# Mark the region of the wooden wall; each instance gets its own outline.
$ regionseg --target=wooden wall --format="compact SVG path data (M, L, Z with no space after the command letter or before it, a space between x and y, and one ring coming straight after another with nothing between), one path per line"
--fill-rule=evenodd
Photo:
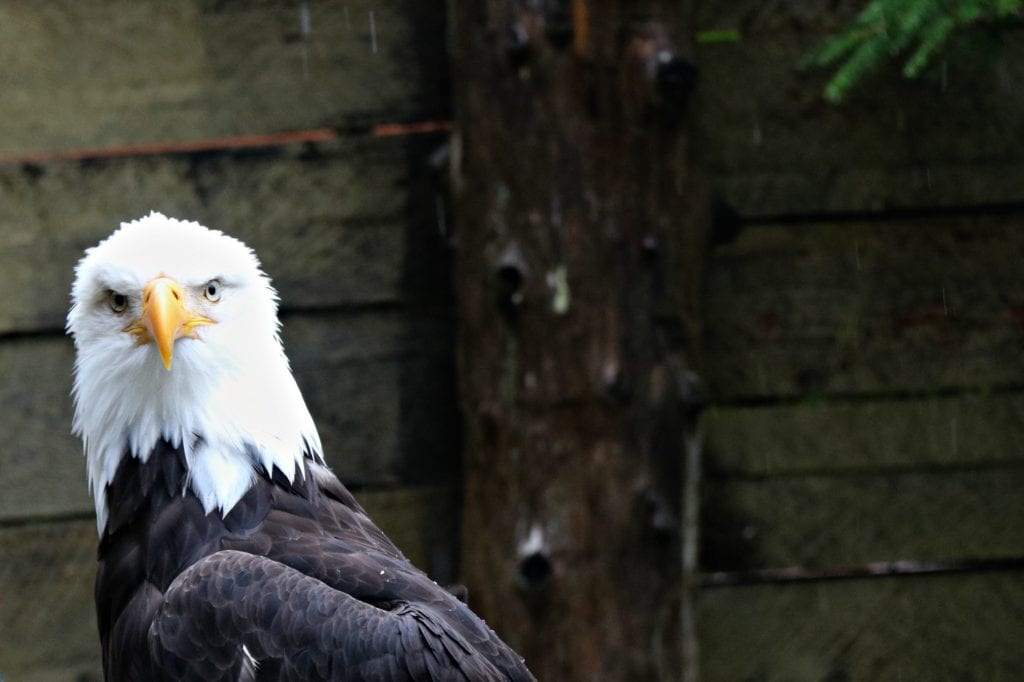
M1024 41L1016 31L1000 54L952 53L934 74L916 83L898 79L898 65L867 81L844 106L830 106L820 98L823 76L796 72L798 57L849 18L863 3L708 1L699 3L699 30L738 29L740 41L702 45L699 120L702 157L720 206L705 288L698 364L713 400L701 426L705 435L699 621L702 680L1016 680L1024 664L1024 392L1024 143L1020 81Z
M453 334L445 228L431 155L446 141L437 134L409 134L381 124L414 124L448 119L444 3L419 0L362 0L302 2L131 2L53 0L45 3L0 3L0 266L0 587L0 678L14 682L100 679L92 595L96 534L79 443L70 436L72 344L62 331L73 267L83 251L125 221L154 209L223 229L252 245L281 292L286 349L319 427L331 464L407 554L441 580L452 580L456 560L459 421L454 391Z
M694 358L713 401L702 422L705 441L698 632L704 680L1014 680L1024 668L1024 453L1024 132L1020 88L1024 39L1012 35L1001 55L959 54L929 78L910 84L888 74L871 78L844 107L828 106L819 96L824 77L794 71L799 56L854 14L861 2L700 0L697 30L737 29L739 41L701 44L695 140L720 207ZM454 576L459 434L455 396L446 227L431 159L444 137L379 125L443 121L449 116L443 3L412 0L265 2L53 0L0 6L0 307L0 678L23 681L97 680L100 674L91 593L96 537L79 444L69 436L72 345L62 332L73 265L81 253L122 221L155 209L224 229L253 245L282 293L286 345L334 466L407 553L442 580Z

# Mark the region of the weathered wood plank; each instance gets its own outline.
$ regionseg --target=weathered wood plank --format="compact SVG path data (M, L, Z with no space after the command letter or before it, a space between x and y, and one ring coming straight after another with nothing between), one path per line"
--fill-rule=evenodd
M0 62L4 63L4 97L0 105L0 156L73 148L91 148L329 126L362 125L377 121L443 116L447 110L444 3L415 0L325 0L313 3L187 1L172 4L154 1L114 4L93 0L61 0L56 2L11 4L0 7Z
M53 522L0 529L0 678L13 681L82 682L102 679L93 602L93 582L95 573L96 531L91 518L78 521ZM458 501L452 488L437 487L363 492L357 496L372 517L412 561L440 581L451 581L457 537Z
M358 490L356 496L370 516L413 563L441 584L449 585L458 579L458 558L461 497L456 487L447 482L443 485L422 487L406 487L387 490Z
M703 0L694 6L694 18L699 31L722 30L736 30L745 41L766 34L785 32L806 31L821 33L838 30L855 17L864 5L860 0L833 0L827 4L813 0L774 0L768 4L761 0Z
M706 590L699 595L698 632L700 636L701 679L710 682L743 680L765 682L819 682L823 680L871 680L876 682L970 680L1005 682L1017 681L1024 666L1024 650L1019 643L1024 627L1024 574L1017 572L989 573L754 586Z
M857 565L873 561L994 559L1024 556L1024 534L1020 533L1024 512L1024 469L1018 467L976 471L909 473L897 475L824 477L812 476L743 480L710 478L703 487L702 564L707 570L737 570L793 566L827 567Z
M93 506L88 497L85 465L80 442L70 435L72 414L70 394L72 378L73 352L70 340L57 338L31 338L0 343L0 375L5 379L0 385L0 406L3 416L0 420L0 518L41 516L90 512Z
M977 390L1024 384L1024 269L1024 238L1019 215L921 219L897 221L752 226L742 229L735 240L713 251L703 299L705 318L701 365L716 399L765 398L882 392L927 392L951 388Z
M1020 427L1024 409L1024 396L1015 394L990 396L973 395L902 400L876 400L865 402L809 401L805 403L744 407L713 407L701 418L705 439L705 468L715 475L769 476L820 473L850 473L891 469L928 468L1024 463L1024 435Z
M93 596L97 542L95 524L90 520L79 521L48 523L0 529L0 675L6 680L31 680L61 682L102 680ZM54 487L49 495L63 495L67 490Z
M458 470L458 422L450 344L453 331L445 318L417 317L397 311L288 316L282 332L295 374L317 423L329 462L343 481L359 485L447 482ZM70 393L73 352L70 340L57 337L12 339L0 344L0 405L3 415L0 426L0 518L20 518L91 511L80 444L70 434L72 410Z
M343 481L355 485L447 483L457 478L460 466L460 425L455 383L453 323L446 315L422 316L398 313L334 314L322 317L297 316L286 319L283 336L296 377L318 426L329 463Z
M820 95L831 72L824 70L802 73L795 68L801 57L824 40L825 34L799 27L825 21L820 15L832 11L821 4L789 22L774 2L755 10L748 7L722 13L724 24L705 18L711 28L731 28L730 21L751 22L753 33L736 42L703 45L698 52L702 84L696 99L699 150L708 167L711 187L743 217L844 212L1015 202L1024 198L1024 138L1018 125L1022 94L1012 86L1024 77L1024 33L1011 34L1001 55L960 52L943 67L943 76L908 81L899 75L900 61L895 61L862 84L842 106L829 105Z
M11 294L0 299L0 332L63 328L73 267L85 249L108 235L121 222L158 210L178 218L193 219L243 239L254 248L280 291L284 306L310 307L444 298L448 285L445 278L412 262L444 247L436 226L433 200L425 208L418 197L424 190L417 178L430 146L410 145L399 140L349 139L308 148L295 146L258 153L211 155L130 157L88 162L63 161L32 167L0 166L0 227L5 237L0 246L0 284L6 292L32 292L31 296Z

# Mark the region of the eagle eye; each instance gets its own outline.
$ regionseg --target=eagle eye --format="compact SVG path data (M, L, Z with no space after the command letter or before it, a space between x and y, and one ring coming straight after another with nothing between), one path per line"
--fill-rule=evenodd
M109 291L108 293L107 300L108 304L113 312L119 314L124 313L128 306L128 297L125 295L115 291Z
M221 296L222 286L219 280L213 279L204 286L203 294L206 299L211 302L216 302L220 300Z

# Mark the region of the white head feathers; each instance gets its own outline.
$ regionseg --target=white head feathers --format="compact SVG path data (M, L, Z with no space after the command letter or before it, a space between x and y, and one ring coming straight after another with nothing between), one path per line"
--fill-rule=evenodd
M76 346L73 432L82 437L100 533L107 523L106 489L124 455L145 460L160 438L183 447L190 472L189 486L208 511L228 512L251 485L257 467L270 473L275 466L290 479L300 474L305 451L322 461L320 439L290 370L279 339L276 294L253 252L242 242L193 222L178 221L154 212L141 219L124 224L108 238L87 251L77 267L67 328ZM147 285L161 277L176 284L174 296L203 326L187 327L173 345L173 369L167 370L157 346L137 323L133 331L125 331L143 317L143 297L148 295Z

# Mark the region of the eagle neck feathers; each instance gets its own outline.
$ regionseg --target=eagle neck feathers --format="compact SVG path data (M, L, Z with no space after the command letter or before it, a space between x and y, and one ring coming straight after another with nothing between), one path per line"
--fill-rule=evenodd
M215 510L225 516L252 485L258 473L273 474L275 468L290 481L302 476L305 457L323 463L319 436L289 368L279 341L275 338L263 348L248 347L249 353L212 366L198 357L205 349L198 343L178 344L173 372L154 362L128 363L101 353L80 352L76 363L74 432L82 437L87 463L90 489L94 499L99 534L103 533L109 514L107 490L123 458L130 457L146 462L162 440L183 452L187 473L181 494L194 493L208 514Z

